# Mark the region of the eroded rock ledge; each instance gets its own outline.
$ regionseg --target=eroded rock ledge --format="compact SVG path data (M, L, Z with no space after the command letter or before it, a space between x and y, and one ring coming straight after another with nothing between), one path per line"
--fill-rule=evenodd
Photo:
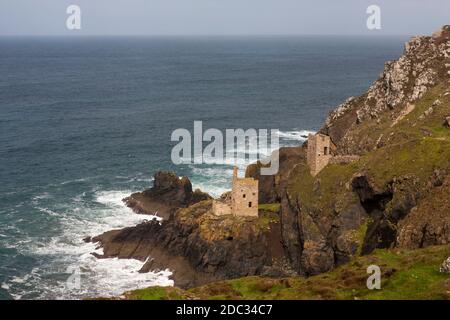
M262 217L214 216L211 211L212 200L204 200L189 207L180 209L167 220L162 222L154 221L146 222L134 227L110 231L95 237L90 241L97 242L103 249L105 253L97 258L108 258L115 257L128 259L132 258L147 261L140 272L145 272L168 268L173 271L173 278L175 285L184 288L201 285L213 281L253 275L281 276L292 274L291 270L283 264L283 260L279 227L276 216L271 213L261 213Z
M142 192L135 193L124 199L123 200L127 206L133 209L133 211L139 214L156 214L162 218L166 219L179 208L183 208L203 200L212 199L210 195L197 189L193 192L191 183L188 177L179 177L174 173L161 171L154 174L154 183L153 187Z

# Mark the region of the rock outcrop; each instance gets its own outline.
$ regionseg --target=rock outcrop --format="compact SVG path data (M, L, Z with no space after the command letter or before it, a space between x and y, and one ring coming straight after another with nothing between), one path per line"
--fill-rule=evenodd
M450 56L450 26L445 26L431 37L419 36L412 38L405 46L404 56L395 61L386 62L384 71L364 95L356 98L352 96L330 113L321 132L329 135L341 154L360 154L372 150L376 143L376 139L361 136L358 129L362 124L373 125L388 121L394 121L403 108L407 108L407 104L412 104L421 97L433 86L439 82L448 81L448 70L445 66ZM387 111L389 116L383 117Z
M180 208L184 208L188 206L204 200L211 199L209 195L197 189L193 192L191 183L188 177L178 177L174 172L161 172L156 173L154 176L154 183L153 187L145 191L133 194L123 200L127 206L133 209L136 213L143 214L156 214L164 219L168 219L170 215Z
M127 259L132 258L147 261L140 272L167 268L173 271L173 278L175 285L185 288L201 285L212 281L254 275L282 276L293 273L283 265L283 260L279 227L276 217L266 216L262 218L250 217L222 216L214 216L211 211L212 200L206 200L186 208L179 210L165 222L149 221L134 227L110 231L91 239L92 242L98 242L103 249L104 254L97 258L108 258L115 257Z
M448 257L442 264L440 268L440 272L443 273L445 273L450 274L450 257Z

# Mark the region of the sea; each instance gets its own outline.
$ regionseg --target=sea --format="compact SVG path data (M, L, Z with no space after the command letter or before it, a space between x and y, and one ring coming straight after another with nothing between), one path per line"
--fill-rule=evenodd
M171 139L172 131L182 128L193 132L194 121L203 121L203 129L278 129L279 146L297 146L303 144L306 134L319 130L330 111L349 97L362 94L381 73L386 61L398 58L402 53L407 36L380 37L334 36L224 36L174 37L0 37L0 299L76 299L117 296L128 290L156 285L173 286L170 269L147 273L138 272L144 262L135 260L97 259L90 253L102 251L95 244L83 242L83 238L111 230L135 225L153 217L135 214L123 205L121 199L132 193L152 187L154 173L159 170L170 170L189 177L194 187L218 196L229 188L233 165L231 161L220 164L174 164L170 157L174 143ZM240 175L246 167L240 164Z

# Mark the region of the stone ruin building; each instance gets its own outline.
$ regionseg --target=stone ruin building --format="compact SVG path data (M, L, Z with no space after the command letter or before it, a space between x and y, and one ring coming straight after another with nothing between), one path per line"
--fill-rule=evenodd
M308 138L307 161L312 176L316 176L319 172L329 164L345 164L350 163L359 159L359 155L331 155L331 141L329 136L323 134L317 133L319 134L309 134Z
M330 147L330 137L326 135L322 134L309 134L308 139L307 159L307 163L310 169L311 175L315 176L329 163L331 158Z
M258 180L251 178L239 178L237 172L237 168L233 167L232 188L231 192L219 199L213 201L213 212L217 215L229 215L231 214L237 216L258 216Z

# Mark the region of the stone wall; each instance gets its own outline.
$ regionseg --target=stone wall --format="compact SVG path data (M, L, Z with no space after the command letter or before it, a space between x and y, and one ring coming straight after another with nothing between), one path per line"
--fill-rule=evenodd
M241 179L237 178L233 178L232 199L232 211L234 215L245 216L258 216L258 181L252 178L245 178Z
M220 200L214 200L212 210L213 208L213 213L216 215L231 215L232 213L231 207L228 203L219 201Z
M311 174L314 176L318 174L329 162L331 158L330 149L330 137L322 134L315 134L317 135L309 134L308 139L307 162L309 166Z
M251 178L238 178L237 173L237 168L234 168L232 182L232 192L225 194L219 199L213 201L212 210L215 215L228 215L232 214L238 216L258 216L258 180Z

